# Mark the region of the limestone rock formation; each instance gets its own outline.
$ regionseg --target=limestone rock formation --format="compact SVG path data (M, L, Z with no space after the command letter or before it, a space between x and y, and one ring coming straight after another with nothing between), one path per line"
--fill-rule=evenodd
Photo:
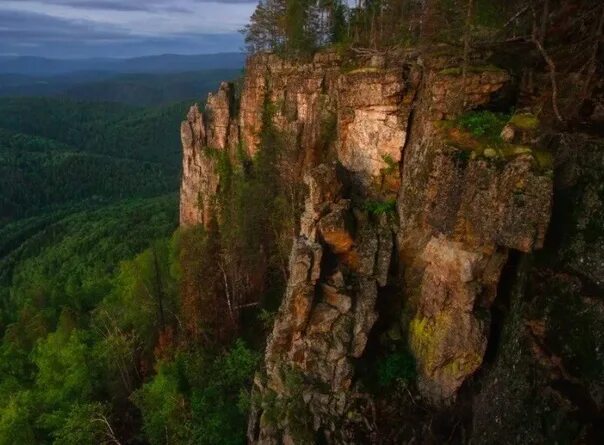
M401 259L407 265L405 287L411 296L410 309L412 313L408 331L410 346L418 362L420 390L433 404L451 403L462 383L480 367L486 348L490 322L489 309L495 298L500 275L510 249L529 252L542 247L551 214L552 188L551 172L539 165L535 154L536 146L524 149L510 148L512 154L507 156L457 133L443 131L443 119L452 119L465 109L459 99L459 73L436 69L428 74L430 88L422 92L409 144L405 148L398 209L401 224L398 235ZM499 71L473 72L467 81L466 107L481 105L488 101L489 94L501 88L510 76Z
M373 431L372 422L356 415L359 402L371 407L372 399L358 388L357 363L365 358L379 316L378 302L387 287L404 308L398 327L416 360L419 392L425 401L440 407L453 403L462 384L479 369L484 360L501 273L512 251L530 253L543 246L552 208L552 167L537 126L526 127L528 112L512 118L502 133L501 144L493 146L456 126L456 119L464 112L489 105L512 79L506 71L487 66L471 66L465 77L443 57L385 56L357 60L355 69L344 68L337 52L318 52L311 61L284 60L270 53L250 57L237 110L233 86L223 83L217 93L210 96L203 116L195 106L183 124L184 171L181 192L181 224L208 223L213 216L213 199L219 184L213 151L226 151L234 162L238 152L247 154L252 163L259 150L263 121L268 118L293 154L285 168L304 175L307 188L305 204L289 260L287 288L267 343L262 370L256 378L248 434L251 444L310 443L319 432L328 443L360 443L352 431L364 430L367 442Z
M223 81L217 94L209 94L204 113L200 111L197 103L190 108L187 118L181 125L181 138L183 150L183 170L181 182L180 201L180 223L183 227L198 224L208 225L214 216L215 196L218 189L220 179L217 170L217 157L214 151L222 151L231 148L231 144L238 145L238 133L232 128L231 105L233 98L232 85Z
M230 116L231 103L233 99L232 87L226 82L222 82L217 93L215 94L210 93L208 97L205 111L208 123L207 138L207 146L215 149L224 150L227 146L227 140L229 135L230 123L231 123Z
M211 217L212 205L211 201L218 186L218 178L215 168L214 162L209 156L205 149L206 145L206 133L204 119L197 105L190 108L186 121L181 124L181 138L183 149L183 170L180 195L180 225L185 226L197 224L208 224Z
M387 167L387 162L398 164L401 160L403 147L405 143L408 121L412 102L417 86L407 72L400 67L388 69L370 68L353 71L340 76L338 86L339 103L338 110L338 130L339 134L338 159L350 171L357 173L358 177L365 180L378 177L381 169Z
M384 219L372 225L365 214L353 213L343 187L337 177L335 165L322 164L307 174L308 193L301 232L292 249L289 266L290 270L287 291L267 344L265 360L265 376L262 382L257 382L256 392L263 399L262 406L250 420L251 441L262 443L299 442L304 435L314 435L314 431L324 428L330 437L337 438L341 433L337 427L343 421L346 410L354 400L348 393L352 387L354 371L354 359L362 356L372 327L377 317L375 306L379 282L384 280L380 264L388 264L392 249L392 234ZM302 397L299 403L307 408L295 415L308 416L309 421L301 431L294 431L286 414L288 405L296 404L295 397ZM288 376L292 373L300 373L304 389L299 395L289 387ZM269 414L273 409L284 410L283 416L271 419Z

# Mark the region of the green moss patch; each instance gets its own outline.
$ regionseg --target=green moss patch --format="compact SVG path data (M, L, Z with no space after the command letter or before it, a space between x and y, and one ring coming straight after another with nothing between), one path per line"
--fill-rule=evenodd
M508 114L500 113L495 113L488 111L471 111L461 115L456 122L459 127L470 132L473 136L483 138L491 142L495 142L496 143L501 141L500 136L502 130L508 121L510 117Z
M553 158L551 153L547 150L523 144L515 144L504 142L500 135L503 128L508 122L520 129L538 128L539 121L534 115L526 113L510 116L504 113L495 113L488 111L471 111L465 113L455 120L440 121L436 123L437 127L445 136L446 143L458 149L460 153L454 153L456 160L462 155L465 159L475 159L480 157L498 162L511 160L520 155L529 155L533 157L536 170L541 172L550 171L553 167Z
M375 200L370 200L365 202L365 209L370 213L374 215L389 214L394 214L396 211L396 199L388 199L383 201Z
M537 129L539 126L539 119L531 113L519 113L521 114L516 114L512 116L509 122L514 126L522 130L528 131Z
M440 366L440 362L443 358L441 355L443 348L447 341L448 336L456 329L454 317L449 313L443 312L430 319L422 318L414 318L409 325L409 331L410 345L416 357L421 364L423 369L430 370L440 367L442 374L456 377L467 375L473 372L482 362L482 356L473 351L466 351L455 357L450 357L448 362L444 366Z

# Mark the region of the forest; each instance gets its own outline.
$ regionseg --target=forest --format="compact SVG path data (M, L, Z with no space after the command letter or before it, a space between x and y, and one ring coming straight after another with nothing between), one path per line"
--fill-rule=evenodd
M0 445L164 445L247 444L255 428L291 444L332 443L600 443L602 412L601 290L602 212L601 146L590 138L602 137L596 97L601 97L603 10L601 2L584 0L362 0L353 4L339 0L261 0L242 33L250 56L269 55L279 62L254 79L231 68L203 73L122 74L61 90L61 94L12 96L27 89L27 82L0 99ZM429 404L420 389L421 368L409 337L414 335L431 346L444 336L410 311L422 292L407 292L409 280L420 289L440 279L413 275L418 262L396 252L403 205L401 180L411 159L379 154L376 183L345 176L340 157L341 121L352 120L366 81L373 100L396 83L380 84L393 71L386 61L406 58L433 76L417 82L408 63L396 97L409 107L409 125L434 125L430 120L413 121L435 97L426 80L445 79L461 91L457 115L443 113L433 134L446 135L446 148L433 151L440 163L417 181L433 205L418 227L449 216L449 200L461 206L463 186L480 181L471 199L504 184L510 196L488 195L487 206L501 198L500 208L511 205L517 212L501 224L516 244L498 232L497 244L480 245L469 216L446 233L456 237L436 261L447 262L454 253L484 266L485 285L452 260L440 269L463 277L443 291L445 306L458 295L480 294L463 308L476 326L490 324L478 362L486 364L456 380L445 373L463 372L478 355L470 353L444 367L445 379L455 380L460 397L441 408ZM295 351L280 358L272 388L266 365L269 347L292 340L287 311L310 314L314 293L314 322L317 355L324 353L322 368L350 359L355 373L337 390L285 362L298 360ZM179 225L179 190L187 125L192 130L189 139L202 163L199 182L215 183L214 196L197 195L197 208L210 201L216 216L200 225ZM337 110L330 83L278 83L302 65L306 76L320 54L336 54L338 75L360 80L351 87L350 110ZM335 350L363 329L347 311L360 311L367 282L375 287L375 318L368 326L362 354L339 356ZM465 95L473 78L505 77L498 65L506 66L513 85L492 101L469 107L483 92ZM543 252L531 252L542 226L529 227L534 200L542 196L553 219ZM199 87L198 98L221 80L233 80L225 106L213 108L189 93ZM535 148L580 131L581 154L555 153ZM312 232L325 256L295 261L301 241ZM311 417L311 402L328 395L342 414ZM306 177L310 166L333 166L341 186ZM273 92L248 117L242 89ZM359 273L367 260L379 263L381 254L387 256L383 280ZM247 147L242 128L246 118L258 120L256 152ZM311 301L285 306L301 283L291 281L296 273L314 281L299 294ZM228 148L202 145L219 131L238 140ZM304 110L321 116L311 135L302 132ZM339 335L336 319L355 327L326 342L320 335ZM479 423L492 414L511 421L494 426ZM475 251L457 250L467 232ZM320 231L336 231L335 249ZM434 186L439 174L447 177L442 191ZM303 102L307 88L319 102ZM431 362L438 362L436 348L427 351ZM199 121L189 106L200 103ZM443 67L428 65L435 59L448 61ZM404 96L414 88L426 95ZM506 127L517 132L504 141ZM569 183L553 183L557 174ZM476 168L478 180L465 173ZM530 160L513 170L516 160Z
M207 443L241 443L242 428L233 429L232 424L243 424L247 397L243 389L260 357L240 341L227 350L211 350L181 339L182 347L175 347L176 321L182 319L179 292L185 254L182 244L205 237L197 232L180 234L177 230L178 188L181 154L178 126L190 101L149 108L106 102L84 102L71 99L27 97L0 99L0 327L2 335L0 369L0 444L35 444L162 443L164 437ZM181 410L184 402L195 401L190 411Z

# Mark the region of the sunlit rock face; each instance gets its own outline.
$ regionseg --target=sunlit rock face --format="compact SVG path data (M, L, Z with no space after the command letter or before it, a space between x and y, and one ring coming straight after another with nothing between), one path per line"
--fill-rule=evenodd
M223 82L216 94L210 93L203 114L197 104L191 107L186 119L181 125L181 138L183 150L183 170L181 182L180 201L180 226L189 226L201 224L207 227L215 214L215 196L218 189L220 180L217 169L217 157L215 151L232 150L230 146L238 144L238 131L233 126L231 115L231 105L233 101L233 87L229 83Z
M537 133L522 134L510 123L505 149L493 149L453 126L456 118L463 112L487 105L511 78L504 70L474 67L463 77L458 69L448 69L439 58L420 60L401 56L357 61L354 70L344 65L337 52L323 52L306 61L285 60L267 53L249 58L241 92L224 83L216 94L210 95L203 115L194 107L182 127L184 158L181 192L181 225L206 224L216 215L215 196L220 184L214 151L226 152L235 163L242 154L252 162L261 149L262 124L269 119L295 157L285 168L299 172L306 184L305 206L290 255L287 289L267 342L262 372L256 377L248 437L251 444L303 443L320 431L329 443L351 443L372 436L370 420L347 414L370 411L372 401L359 393L357 366L364 359L380 314L376 305L385 288L395 289L405 312L399 326L417 363L418 388L425 401L441 407L454 401L461 385L481 367L485 356L491 323L491 309L510 250L529 252L542 247L551 214L552 196L551 172L539 159Z
M232 88L228 83L222 82L217 93L210 93L207 100L205 111L207 118L207 139L206 143L208 147L223 150L227 147L227 142L229 135L229 128L231 121L230 111L231 107L231 103L233 99Z
M181 124L181 138L183 150L183 169L180 194L180 223L183 227L202 223L210 217L211 206L209 202L203 202L204 197L212 196L217 182L216 174L212 171L211 163L204 152L206 141L204 118L196 104L190 108L186 121Z
M329 427L329 423L345 417L347 410L357 401L351 395L354 376L354 361L363 355L372 328L378 316L375 306L379 287L385 281L392 248L393 235L384 217L373 222L366 213L354 212L337 175L335 165L322 164L305 175L308 191L300 236L295 240L290 259L287 291L267 343L264 376L256 381L256 392L275 406L284 406L291 403L292 393L299 390L307 406L300 415L308 417L307 434L313 434L314 424ZM291 419L284 418L273 424L267 410L250 419L253 439L261 443L279 443L283 441L299 441L301 432L292 430ZM304 380L299 389L292 388L292 375L298 375ZM343 431L332 430L328 434L341 440Z
M362 180L369 181L379 177L382 170L388 167L389 163L398 164L401 160L404 145L406 141L408 122L412 102L415 95L417 78L415 72L411 77L409 72L402 67L388 69L369 67L365 69L359 69L343 75L339 78L338 89L339 104L338 111L338 129L339 133L338 158L345 167L356 174Z
M408 328L409 344L417 360L420 390L429 401L437 405L451 403L463 382L481 366L486 349L490 323L490 308L496 296L501 272L511 249L527 253L542 247L551 215L552 197L551 170L538 164L535 146L510 146L499 152L455 129L451 130L449 123L465 110L488 103L490 95L504 86L509 77L505 72L494 70L468 73L465 96L461 94L461 77L454 71L435 68L427 73L426 89L421 92L409 142L405 148L398 207L400 224L397 236L400 256L406 266L405 289L412 297L410 301L412 316Z

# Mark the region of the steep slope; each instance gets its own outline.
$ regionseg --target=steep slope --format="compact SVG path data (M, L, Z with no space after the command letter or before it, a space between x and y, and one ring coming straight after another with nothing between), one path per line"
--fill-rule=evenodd
M487 368L504 366L510 329L542 325L522 321L512 294L524 293L526 273L544 273L525 269L526 255L543 248L551 217L554 189L554 158L560 144L543 135L552 117L525 103L519 112L519 73L487 64L488 56L477 54L462 76L458 58L436 53L360 56L344 64L337 52L318 52L310 62L293 61L263 54L250 57L241 93L225 82L202 111L194 105L181 129L184 156L181 189L181 227L204 225L211 235L216 221L224 227L224 159L248 171L263 152L263 135L269 124L296 155L280 167L283 182L305 180L305 201L291 249L286 290L267 341L264 364L256 378L248 434L249 443L389 443L388 431L396 430L394 437L416 440L422 430L436 442L453 438L462 443L468 427L480 438L486 431L483 406L494 393L480 386ZM391 349L411 352L418 378L407 378L401 398L373 391L365 377ZM526 369L539 369L536 349L526 351ZM552 437L535 435L527 429L517 433L530 441ZM502 441L510 437L511 423L500 427ZM443 424L441 430L432 430L433 419ZM594 308L594 327L602 320ZM489 130L475 130L477 120ZM538 390L540 384L532 383L526 391ZM413 422L396 423L409 414ZM507 399L496 408L505 412Z

